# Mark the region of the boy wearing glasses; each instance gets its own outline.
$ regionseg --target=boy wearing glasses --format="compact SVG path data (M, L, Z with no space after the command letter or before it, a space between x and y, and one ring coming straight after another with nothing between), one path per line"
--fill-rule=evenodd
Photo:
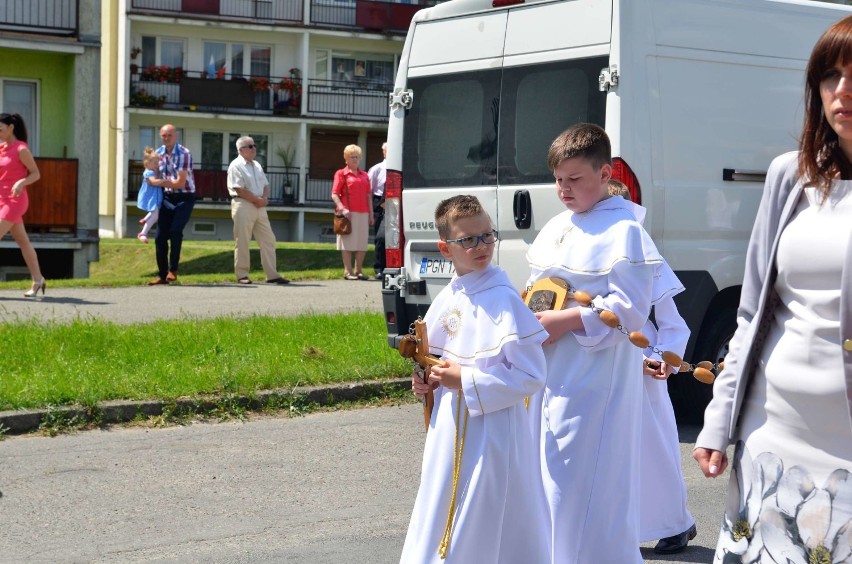
M503 270L490 264L498 235L476 197L464 195L441 201L435 213L441 255L453 262L456 274L432 303L425 318L431 353L440 356L444 365L432 367L428 385L417 374L412 377L413 392L422 397L433 387L435 400L424 450L421 481L400 562L406 564L432 562L479 563L549 562L547 512L542 491L534 479L538 465L524 399L543 387L546 366L541 345L546 335L532 312L526 307Z
M610 142L605 131L595 124L577 124L556 137L548 152L548 166L554 173L556 194L567 209L546 223L526 254L531 268L528 286L543 278L560 278L574 291L582 290L591 297L595 310L570 299L563 309L545 311L535 314L548 333L544 348L547 361L547 381L542 393L531 401L530 411L540 413L539 421L541 477L549 507L552 563L569 564L593 562L641 564L639 529L639 456L643 393L643 350L633 345L621 330L605 324L595 309L612 311L625 331L641 331L649 315L653 298L654 276L663 259L637 219L636 205L624 198L608 196L608 182L612 175Z

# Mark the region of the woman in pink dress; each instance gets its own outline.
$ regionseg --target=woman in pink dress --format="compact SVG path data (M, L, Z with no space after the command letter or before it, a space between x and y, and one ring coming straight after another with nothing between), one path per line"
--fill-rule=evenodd
M0 118L0 239L9 231L20 248L26 264L31 274L33 282L30 290L23 295L34 298L40 290L44 296L47 283L41 273L37 256L25 230L23 216L28 208L29 202L26 187L39 180L40 173L27 144L27 131L22 117L18 114L1 113Z

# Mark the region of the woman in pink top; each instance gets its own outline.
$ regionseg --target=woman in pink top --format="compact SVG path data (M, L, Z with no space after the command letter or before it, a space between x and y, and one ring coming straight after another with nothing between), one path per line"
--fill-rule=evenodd
M23 217L28 208L29 202L26 186L35 183L40 177L40 173L27 144L27 131L23 120L19 114L1 113L0 118L0 239L9 231L21 250L23 257L32 277L33 282L30 290L23 295L34 298L40 290L44 296L47 283L41 273L36 253L24 228Z
M361 271L368 244L369 228L373 223L371 186L367 173L359 168L362 150L356 145L348 145L344 150L344 158L347 166L335 173L332 191L332 198L337 210L341 210L344 216L350 219L352 230L349 235L337 235L337 249L341 250L344 266L344 279L349 280L366 280L370 279ZM354 273L352 269L352 255L354 251L355 255Z

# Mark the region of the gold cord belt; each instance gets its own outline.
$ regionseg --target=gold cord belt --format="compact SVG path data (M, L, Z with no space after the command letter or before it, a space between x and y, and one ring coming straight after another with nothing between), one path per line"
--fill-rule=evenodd
M462 394L460 389L458 395L456 414L456 428L454 444L453 471L453 479L450 503L445 530L443 537L438 550L439 555L442 560L446 558L452 534L453 524L458 484L467 426L469 418L469 410L465 407L464 423L460 435L458 424L461 416Z

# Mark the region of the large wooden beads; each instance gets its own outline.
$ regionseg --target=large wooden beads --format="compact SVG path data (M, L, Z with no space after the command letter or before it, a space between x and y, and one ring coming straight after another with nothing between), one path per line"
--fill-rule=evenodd
M628 336L629 341L635 346L641 349L644 349L648 347L650 343L649 339L643 334L638 331L632 331Z
M580 305L584 307L588 307L592 302L591 296L587 293L581 290L577 290L573 292L573 297L576 302Z
M715 381L715 376L710 370L700 367L696 367L692 375L699 381L706 384L711 384Z
M679 367L683 362L680 356L673 352L669 351L664 351L661 356L663 361L669 366L674 367Z
M709 361L702 361L697 363L693 373L695 378L703 383L710 384L714 382L715 376L711 370L713 369L713 363Z
M617 315L611 311L607 310L603 310L599 313L599 317L604 324L611 328L618 328L620 321Z

